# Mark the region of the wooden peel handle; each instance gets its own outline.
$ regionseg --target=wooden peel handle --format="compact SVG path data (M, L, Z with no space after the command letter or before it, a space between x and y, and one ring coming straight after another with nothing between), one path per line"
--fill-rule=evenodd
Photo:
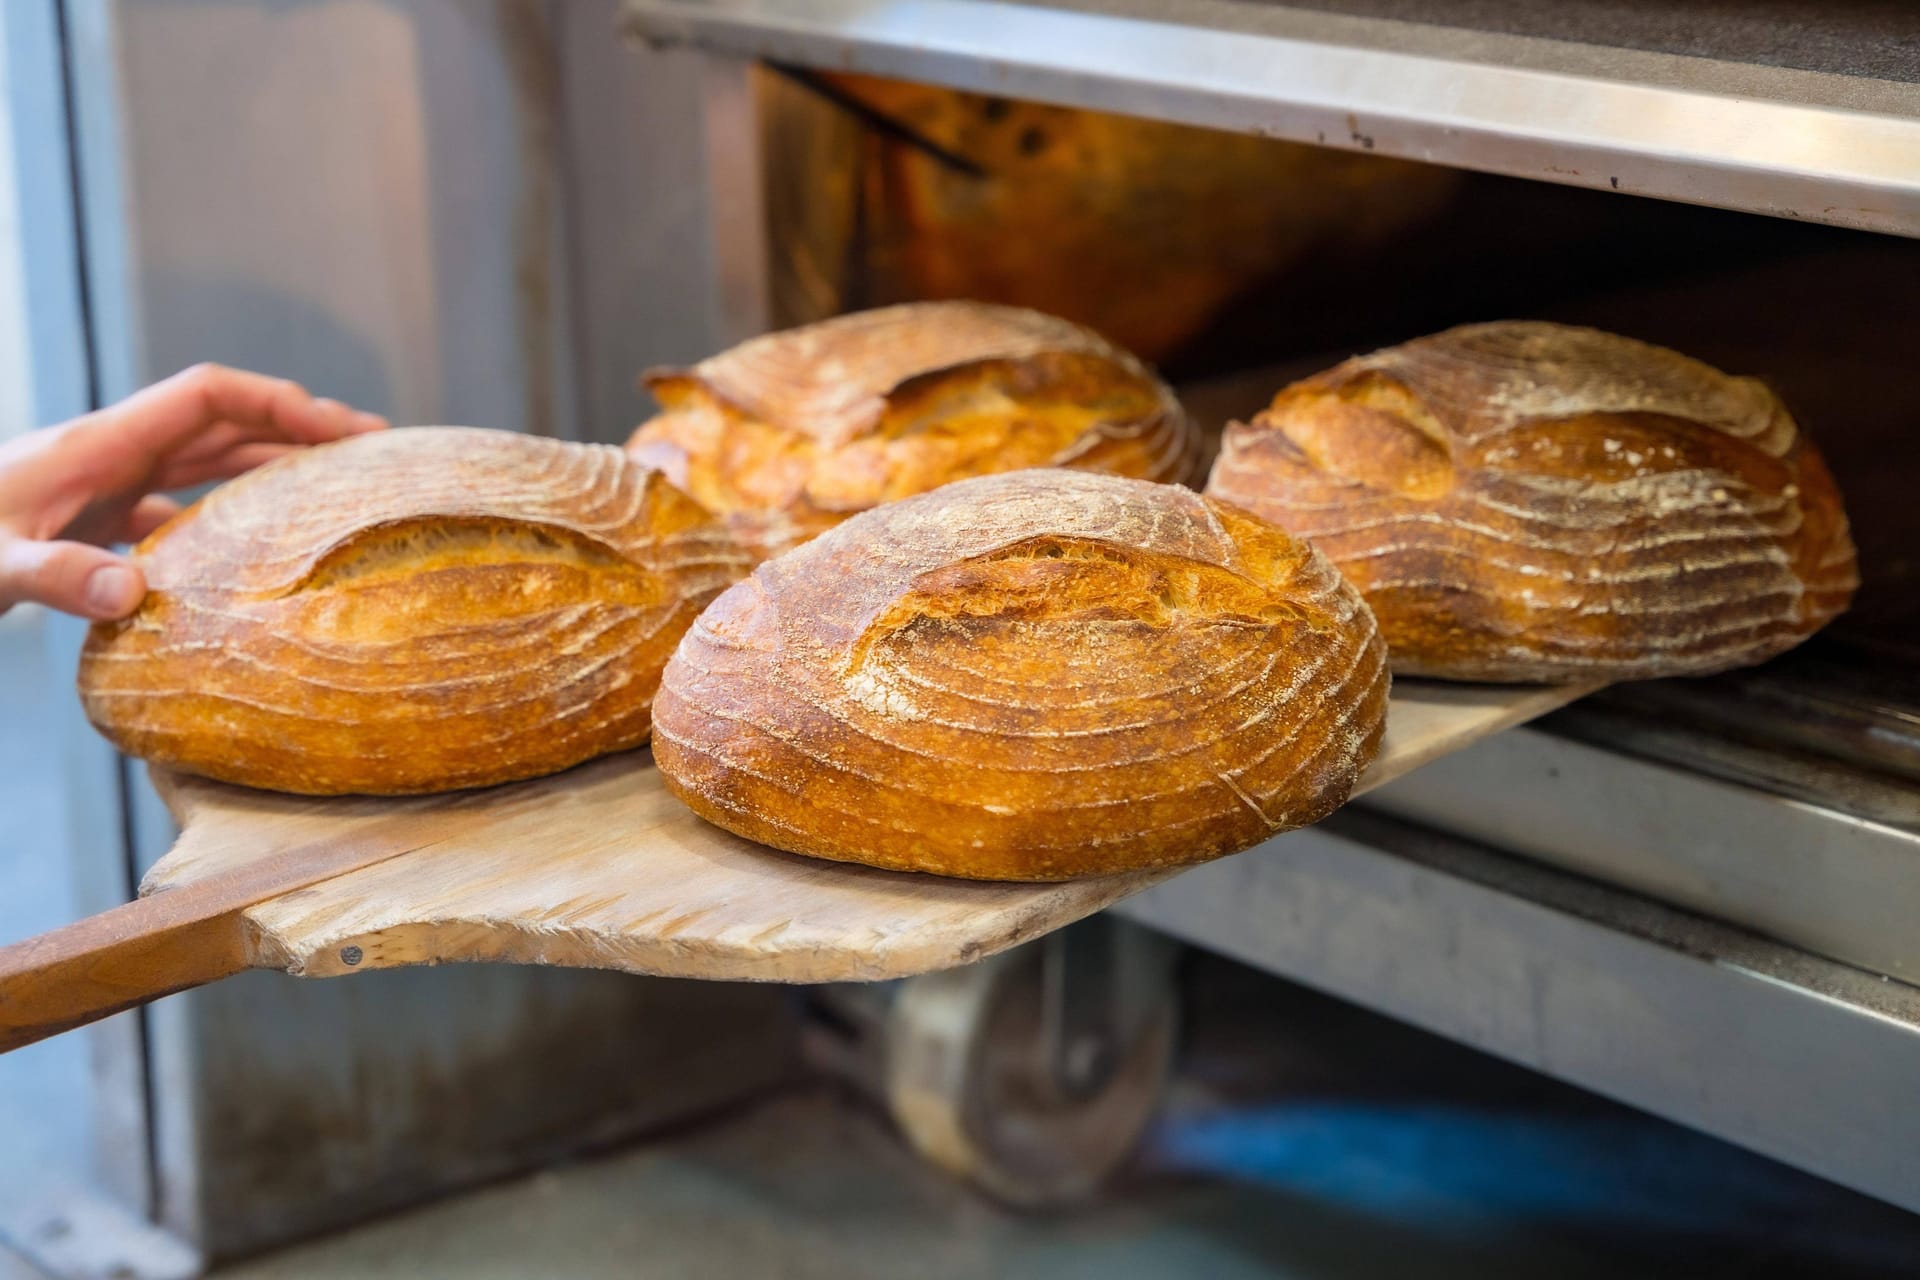
M0 948L0 1054L166 995L220 979L250 966L244 912L257 903L433 845L470 829L476 820L471 814L445 813L400 816L348 836L273 850L203 879L135 901L28 940Z
M240 915L244 908L190 888L135 901L33 938L0 948L0 1052L6 1052L171 993L219 979L247 967Z

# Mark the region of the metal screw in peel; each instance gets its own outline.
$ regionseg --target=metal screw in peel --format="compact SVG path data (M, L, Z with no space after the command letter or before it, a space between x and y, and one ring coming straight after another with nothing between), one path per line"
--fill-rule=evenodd
M356 945L350 945L341 949L340 956L343 963L349 967L356 966L360 963L363 957L362 949Z

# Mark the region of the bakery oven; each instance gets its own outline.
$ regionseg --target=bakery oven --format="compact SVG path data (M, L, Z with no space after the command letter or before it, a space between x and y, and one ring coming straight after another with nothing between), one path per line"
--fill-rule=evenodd
M1290 381L1353 355L1468 321L1529 317L1595 326L1669 346L1774 387L1832 464L1853 523L1863 584L1850 611L1801 649L1732 675L1623 684L1423 768L1273 851L1195 869L1110 912L1257 964L1914 1208L1920 1207L1920 1163L1901 1099L1920 1047L1920 512L1911 353L1920 316L1920 17L1877 4L1401 3L1396 0L1080 0L1005 4L947 0L628 0L630 34L698 58L718 265L710 287L728 333L742 335L893 301L969 297L1034 307L1091 325L1158 364L1209 430L1249 417Z
M388 416L619 442L650 412L639 370L694 361L764 331L906 299L974 298L1030 306L1091 326L1159 367L1213 443L1287 384L1346 358L1468 321L1526 317L1590 325L1660 343L1774 387L1832 465L1850 514L1863 584L1849 612L1800 649L1733 675L1617 686L1435 761L1271 847L1182 873L1008 959L909 983L815 988L803 1006L770 988L490 965L365 974L321 984L249 975L106 1022L91 1036L95 1133L115 1210L219 1257L240 1254L725 1104L796 1072L797 1049L886 1096L910 1135L1013 1200L1078 1189L1146 1118L1173 1041L1169 938L1225 954L1719 1136L1907 1208L1920 1209L1920 1124L1907 1100L1920 1057L1920 449L1911 369L1920 305L1920 12L1876 0L1682 4L1667 0L511 0L319 1L9 0L7 98L37 276L61 385L35 388L59 418L204 358L276 370ZM61 748L82 909L120 902L174 834L154 794L62 705ZM999 993L1018 988L1017 1026L1082 1110L1015 1120L1017 1150L962 1132L976 1029Z

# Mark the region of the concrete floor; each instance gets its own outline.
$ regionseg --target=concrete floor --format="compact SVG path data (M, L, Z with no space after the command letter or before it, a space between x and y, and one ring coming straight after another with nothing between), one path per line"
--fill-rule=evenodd
M1521 1250L1467 1239L1413 1241L1299 1205L1252 1187L1166 1176L1142 1179L1086 1213L1055 1219L1008 1214L955 1189L904 1150L874 1118L822 1094L785 1097L715 1129L624 1157L546 1174L223 1273L227 1280L395 1280L441 1276L491 1280L538 1274L587 1280L620 1277L768 1277L851 1280L1004 1278L1204 1276L1224 1280L1259 1277L1485 1276L1554 1274L1569 1280L1619 1274L1567 1244L1537 1243Z
M1161 1277L1443 1280L1519 1277L1910 1277L1920 1273L1920 1221L1791 1170L1224 961L1199 958L1188 971L1193 1005L1182 1066L1163 1119L1133 1166L1095 1206L1053 1218L1007 1212L955 1185L910 1154L871 1107L827 1085L806 1086L721 1120L615 1156L544 1172L230 1268L219 1280L492 1280L535 1275L584 1280L618 1277L949 1278Z

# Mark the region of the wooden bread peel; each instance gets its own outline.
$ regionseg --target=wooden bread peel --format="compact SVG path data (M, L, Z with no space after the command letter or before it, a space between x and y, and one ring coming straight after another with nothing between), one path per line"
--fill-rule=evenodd
M402 799L348 798L322 800L254 791L155 770L154 781L183 830L178 842L147 876L136 901L0 950L0 1053L148 1001L253 967L317 977L405 965L484 960L614 969L662 976L803 983L897 978L968 963L1087 916L1176 872L1152 871L1055 884L961 881L802 858L759 847L701 821L667 793L646 751L608 757L552 777L482 791ZM1501 686L1402 681L1395 685L1384 746L1355 794L1590 693L1595 686Z

